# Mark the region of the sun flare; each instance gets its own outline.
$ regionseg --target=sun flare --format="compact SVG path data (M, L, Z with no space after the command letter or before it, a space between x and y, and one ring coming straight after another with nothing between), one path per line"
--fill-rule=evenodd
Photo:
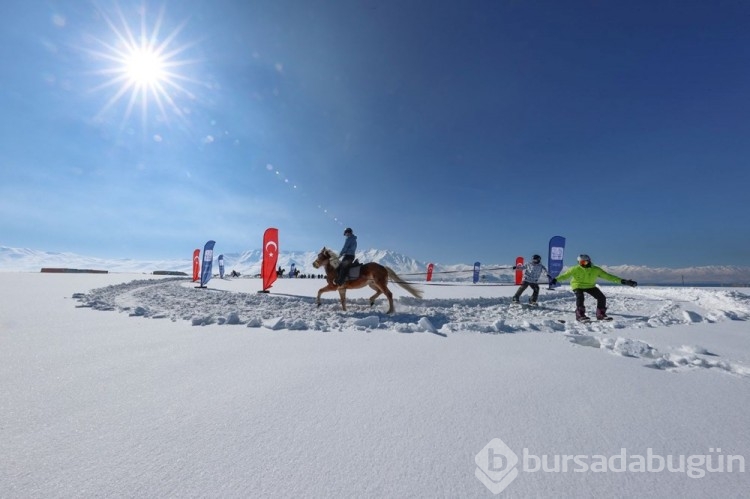
M167 79L164 62L160 56L156 53L147 49L139 48L129 55L125 63L124 70L133 85L148 86L153 86Z
M93 91L112 90L112 94L96 117L102 118L120 103L125 106L123 123L127 122L136 107L140 108L142 125L146 127L150 114L149 107L155 105L157 111L156 118L167 122L171 114L184 119L185 109L177 103L179 99L194 100L194 96L184 84L194 81L179 71L186 66L195 62L180 57L192 44L176 45L176 39L185 24L180 25L163 38L161 32L166 10L162 8L152 27L148 28L145 8L141 7L138 12L140 19L140 30L137 34L131 27L122 11L118 8L117 13L119 22L115 22L102 11L101 15L110 29L110 41L95 39L100 49L88 51L95 59L106 62L106 67L96 72L105 76L105 81L96 87Z

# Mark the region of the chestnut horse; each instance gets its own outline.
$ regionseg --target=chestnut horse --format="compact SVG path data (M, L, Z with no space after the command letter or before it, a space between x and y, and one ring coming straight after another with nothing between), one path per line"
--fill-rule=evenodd
M342 309L346 311L345 297L347 289L357 289L368 285L377 292L369 298L372 307L376 298L382 294L387 297L389 304L388 314L394 313L394 309L392 293L387 286L389 278L416 298L422 298L422 291L406 282L391 269L382 265L373 262L361 265L359 277L355 279L349 279L341 286L337 286L336 282L337 276L337 269L340 262L338 254L332 250L324 247L319 253L313 265L316 269L323 266L326 272L327 285L318 291L316 306L321 306L321 293L338 290L339 292Z

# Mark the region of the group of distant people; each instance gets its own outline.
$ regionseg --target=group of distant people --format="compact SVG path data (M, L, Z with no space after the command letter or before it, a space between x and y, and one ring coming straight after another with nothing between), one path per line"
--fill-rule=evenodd
M301 273L300 270L295 268L288 273L288 278L322 278L324 275L307 274ZM280 266L276 271L278 278L283 278L284 274L286 273L286 269L285 269Z
M296 278L300 277L300 273L299 269L292 269L289 274L289 278ZM283 278L283 276L286 271L285 269L280 266L279 267L276 272L277 272L277 277L279 278Z

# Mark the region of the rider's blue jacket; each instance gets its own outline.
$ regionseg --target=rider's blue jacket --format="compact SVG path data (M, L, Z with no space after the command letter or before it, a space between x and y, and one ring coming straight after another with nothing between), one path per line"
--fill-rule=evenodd
M347 236L343 247L340 253L341 257L349 255L354 258L357 246L357 236L353 235Z

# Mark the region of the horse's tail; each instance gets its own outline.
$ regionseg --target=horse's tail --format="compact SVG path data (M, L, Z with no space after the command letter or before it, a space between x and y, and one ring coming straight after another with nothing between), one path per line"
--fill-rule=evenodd
M404 289L412 295L413 297L421 299L422 297L422 290L415 287L409 283L405 281L389 267L385 267L389 276L390 280Z

